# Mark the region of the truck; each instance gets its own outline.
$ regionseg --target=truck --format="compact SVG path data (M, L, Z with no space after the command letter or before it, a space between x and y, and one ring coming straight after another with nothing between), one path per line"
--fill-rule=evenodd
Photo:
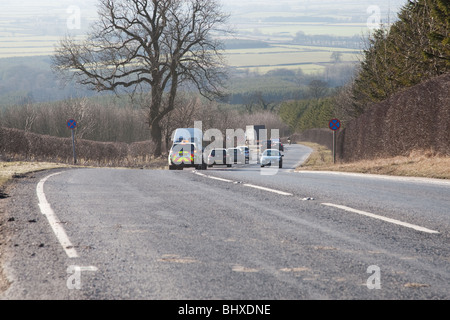
M193 167L199 170L207 170L207 165L203 155L203 134L201 130L197 128L179 128L174 131L172 138L173 144L169 153L168 160L169 170L183 170L183 168Z
M247 125L245 135L246 133L246 144L249 149L249 160L253 163L259 163L260 145L262 141L267 139L267 133L265 125Z
M246 128L246 140L248 145L251 146L259 145L260 141L267 138L267 134L266 131L261 131L265 129L265 125L247 125ZM263 136L265 132L265 137L263 137Z

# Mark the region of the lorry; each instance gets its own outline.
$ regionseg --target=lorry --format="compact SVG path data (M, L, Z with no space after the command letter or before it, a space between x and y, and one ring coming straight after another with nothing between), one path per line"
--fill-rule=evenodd
M267 133L265 130L265 125L247 125L246 128L246 140L248 145L251 146L259 145L260 141L263 139L265 140L267 137ZM264 135L265 133L265 137L263 137Z

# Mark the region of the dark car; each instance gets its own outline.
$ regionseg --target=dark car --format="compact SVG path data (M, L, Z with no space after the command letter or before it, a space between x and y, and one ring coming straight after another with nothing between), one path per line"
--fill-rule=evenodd
M246 160L245 157L244 153L238 148L230 148L228 149L227 150L228 154L232 164L244 164Z
M244 154L245 160L245 164L248 164L249 162L250 154L249 147L247 146L239 146L238 149L240 149Z
M269 140L263 140L260 146L260 151L263 152L267 149L276 149L284 152L284 147L280 140L281 139L273 139Z
M212 167L214 165L227 165L225 166L230 167L232 166L232 162L228 154L226 149L222 148L215 148L217 149L212 149L208 156L207 161L207 163L208 167Z

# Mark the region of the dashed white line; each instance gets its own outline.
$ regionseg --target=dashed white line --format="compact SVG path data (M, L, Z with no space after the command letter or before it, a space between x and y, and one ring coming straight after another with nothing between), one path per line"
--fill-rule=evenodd
M205 176L207 177L211 179L212 179L224 182L233 183L234 181L222 178L220 178L212 176Z
M251 184L244 184L244 186L249 187L266 191L278 194L285 196L293 196L293 194L277 190L268 188L255 185Z
M389 218L364 211L351 208L346 206L333 204L331 203L322 203L322 205L333 207L344 210L346 211L355 213L380 220L398 225L409 228L419 231L432 234L439 234L439 232L437 231L428 229L423 227L408 223L400 221L395 219Z
M78 256L77 252L72 244L69 239L64 229L61 224L61 222L56 215L47 200L44 191L44 185L46 181L50 178L61 173L56 173L46 177L39 182L36 189L39 202L39 206L43 215L45 215L52 229L61 245L69 258L77 258Z
M243 184L243 186L249 187L257 189L274 193L285 196L293 196L293 194L277 190L264 187L251 184ZM216 177L208 175L194 171L194 173L200 176L229 183L239 183L232 180L221 178Z
M419 231L432 234L439 234L439 232L434 230L408 223L404 222L394 219L378 215L368 212L351 208L346 206L329 203L322 203L322 205L333 207L350 212L356 213L365 216L373 218L398 225L409 228ZM286 192L251 184L243 184L243 186L257 189L274 193L285 196L292 196L294 194ZM193 172L196 174L208 178L212 179L226 182L230 183L234 183L234 181L207 175L199 172ZM305 198L302 200L313 200L313 198Z

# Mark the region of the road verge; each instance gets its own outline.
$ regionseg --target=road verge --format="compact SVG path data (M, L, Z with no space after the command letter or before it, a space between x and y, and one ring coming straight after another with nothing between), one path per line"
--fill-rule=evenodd
M332 171L389 175L394 176L417 177L443 179L450 179L450 157L446 157L437 155L431 151L419 151L411 152L409 156L400 156L389 158L384 158L346 163L339 163L333 164L332 154L329 149L321 145L309 142L299 142L299 144L306 145L314 150L306 162L297 168L296 171Z

